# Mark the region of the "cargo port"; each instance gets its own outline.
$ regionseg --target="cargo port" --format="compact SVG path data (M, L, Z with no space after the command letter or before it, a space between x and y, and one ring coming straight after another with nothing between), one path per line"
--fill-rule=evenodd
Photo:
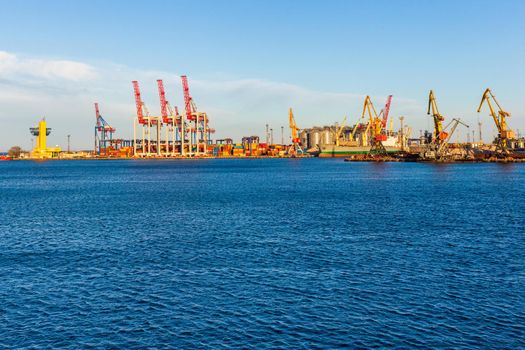
M182 75L180 81L183 93L183 108L170 104L162 78L155 81L158 94L158 113L152 113L143 99L138 80L131 81L132 93L136 114L130 117L133 133L133 139L116 138L117 131L102 114L99 102L94 102L94 149L77 152L65 151L58 146L48 147L46 140L51 131L44 117L37 126L30 128L30 134L36 137L35 147L30 151L12 150L0 156L1 160L22 159L123 159L251 158L268 157L291 158L341 158L347 161L474 162L520 162L525 160L525 138L517 136L507 123L507 119L511 114L504 109L489 88L485 90L476 111L480 113L486 109L498 133L492 142L484 143L482 138L481 123L478 123L478 142L474 142L474 131L471 141L464 143L452 142L452 138L460 128L467 130L471 127L459 118L446 118L439 110L435 93L431 89L428 95L428 107L425 117L432 120L433 130L421 132L419 137L412 137L412 128L405 125L405 117L394 118L389 114L394 100L393 95L388 96L383 107L378 112L370 96L366 96L362 105L362 112L349 126L347 115L341 122L333 125L298 128L292 107L288 111L289 141L285 142L284 127L281 127L281 143L274 142L273 130L267 123L263 143L258 135L245 136L236 144L232 138L214 139L213 119L208 113L197 108L197 104L190 92L188 76ZM398 121L400 126L396 131L393 123Z
M521 104L525 81L525 0L275 1L101 1L2 1L0 53L0 180L0 349L525 349L525 148L525 107Z

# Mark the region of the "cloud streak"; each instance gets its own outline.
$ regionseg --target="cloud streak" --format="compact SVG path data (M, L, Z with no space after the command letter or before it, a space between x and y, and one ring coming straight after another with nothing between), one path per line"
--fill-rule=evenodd
M77 82L95 79L97 75L96 69L90 65L81 62L66 60L59 60L35 58L29 58L19 57L18 55L4 51L0 51L0 74L5 77L22 78L33 78L48 80L64 80Z

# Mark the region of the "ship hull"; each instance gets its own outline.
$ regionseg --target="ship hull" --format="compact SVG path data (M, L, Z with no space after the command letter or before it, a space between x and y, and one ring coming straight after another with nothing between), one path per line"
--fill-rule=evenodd
M322 158L356 158L365 157L370 151L371 146L347 146L325 145L319 145L319 157ZM387 153L394 154L400 152L400 148L396 147L391 147L387 146L386 149Z

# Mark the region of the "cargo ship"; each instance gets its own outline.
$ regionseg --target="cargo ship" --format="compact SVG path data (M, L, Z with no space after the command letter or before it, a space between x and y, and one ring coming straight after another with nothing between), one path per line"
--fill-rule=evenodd
M371 146L347 146L325 145L319 145L319 152L318 157L323 158L346 157L363 157L367 155L370 151ZM400 152L401 149L399 147L395 147L385 146L386 152L394 154Z
M359 146L356 142L343 142L339 145L333 144L321 144L317 146L319 150L318 157L323 158L345 157L346 158L357 158L366 156L370 151L371 146ZM397 139L399 138L389 136L387 140L383 144L388 154L394 154L400 152L401 148L398 144Z

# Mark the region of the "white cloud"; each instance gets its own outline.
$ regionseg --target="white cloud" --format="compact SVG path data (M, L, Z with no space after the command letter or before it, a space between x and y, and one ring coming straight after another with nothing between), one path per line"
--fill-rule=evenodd
M0 73L3 77L22 78L28 78L50 80L65 80L78 82L93 79L97 77L97 73L95 68L85 63L67 60L59 60L35 58L24 58L8 52L0 51Z

